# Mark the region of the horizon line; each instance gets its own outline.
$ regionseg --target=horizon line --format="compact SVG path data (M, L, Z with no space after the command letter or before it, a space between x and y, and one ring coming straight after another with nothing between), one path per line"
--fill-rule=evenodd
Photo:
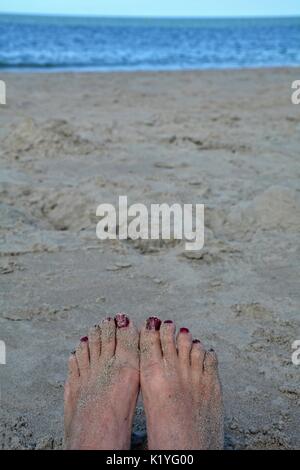
M24 12L0 12L0 16L27 16L50 17L73 18L81 18L104 19L155 19L170 20L183 19L190 20L213 19L283 19L300 18L300 12L296 14L291 14L259 15L240 15L234 16L230 15L220 16L216 15L216 16L211 15L203 16L181 16L177 15L173 16L143 15L116 15L86 14L80 13L76 14L60 13L46 13L30 12L32 13Z

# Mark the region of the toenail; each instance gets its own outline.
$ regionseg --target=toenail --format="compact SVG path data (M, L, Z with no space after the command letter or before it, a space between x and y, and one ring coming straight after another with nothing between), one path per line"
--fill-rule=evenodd
M117 328L123 328L128 326L129 324L129 319L127 315L123 313L118 313L115 317L115 321Z
M189 329L184 327L182 328L180 328L180 333L189 333Z
M108 317L104 319L103 318L102 323L104 323L112 321L112 318L111 317Z
M195 344L199 344L202 342L200 340L196 339L194 339L193 342Z
M76 354L76 350L72 350L74 351L71 351L71 355L75 355Z
M164 324L173 324L173 321L171 320L166 320L165 319Z
M155 317L149 317L147 320L146 325L146 329L149 330L154 330L158 331L160 328L161 324L161 320L159 318Z
M210 348L209 351L210 352L214 353L216 351L212 348Z
M88 337L86 336L83 337L79 340L82 342L87 342L88 341Z

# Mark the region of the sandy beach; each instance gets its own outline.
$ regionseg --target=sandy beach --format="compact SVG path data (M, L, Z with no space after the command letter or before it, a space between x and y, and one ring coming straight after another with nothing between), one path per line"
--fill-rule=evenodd
M1 73L7 87L7 106L0 106L0 338L7 346L7 365L0 365L1 404L0 413L0 449L56 449L62 447L63 425L63 391L68 355L88 328L105 316L124 310L140 325L147 316L155 314L185 327L218 353L225 401L225 448L230 449L300 449L299 414L300 395L299 376L300 367L292 363L292 342L300 338L299 299L300 159L300 106L291 104L291 83L300 77L300 69L279 69L130 73ZM119 195L127 195L129 203L205 203L205 246L200 252L187 252L182 241L99 241L96 236L96 207L103 202L117 204ZM143 408L139 400L134 429L141 433L145 431Z

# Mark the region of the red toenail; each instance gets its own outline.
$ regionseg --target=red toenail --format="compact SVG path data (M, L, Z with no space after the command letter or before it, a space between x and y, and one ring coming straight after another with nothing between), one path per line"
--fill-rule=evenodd
M171 320L165 320L164 323L167 324L171 324L174 322Z
M197 339L194 339L193 342L194 344L198 344L202 342L201 341Z
M70 354L75 355L76 354L76 350L74 350L70 352L72 353Z
M129 319L127 315L123 313L118 313L115 317L115 321L117 328L123 328L128 326L129 324Z
M147 320L146 325L146 329L150 330L154 330L158 331L160 328L161 324L161 320L159 318L155 317L149 317Z
M184 327L182 328L180 328L180 333L189 333L189 329Z
M109 321L113 320L112 319L111 317L108 317L104 320Z
M86 336L84 337L83 337L79 340L82 342L87 342L88 341L88 337Z

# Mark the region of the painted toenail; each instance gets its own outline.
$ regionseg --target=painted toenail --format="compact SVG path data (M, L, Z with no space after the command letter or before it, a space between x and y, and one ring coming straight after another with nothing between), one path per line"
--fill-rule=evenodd
M87 342L88 341L88 337L86 336L84 337L83 337L79 340L82 342Z
M193 342L195 344L199 344L202 342L200 340L196 339L194 339Z
M164 324L173 324L173 321L171 320L166 320L165 319Z
M123 313L118 313L115 317L115 321L117 328L123 328L128 326L129 324L129 319L127 315Z
M189 333L189 329L184 327L182 328L180 328L180 333Z
M161 324L161 320L159 318L155 317L149 317L147 320L146 325L146 329L150 330L154 330L158 331L160 328Z
M72 350L74 351L71 351L71 355L75 355L76 354L76 350Z

